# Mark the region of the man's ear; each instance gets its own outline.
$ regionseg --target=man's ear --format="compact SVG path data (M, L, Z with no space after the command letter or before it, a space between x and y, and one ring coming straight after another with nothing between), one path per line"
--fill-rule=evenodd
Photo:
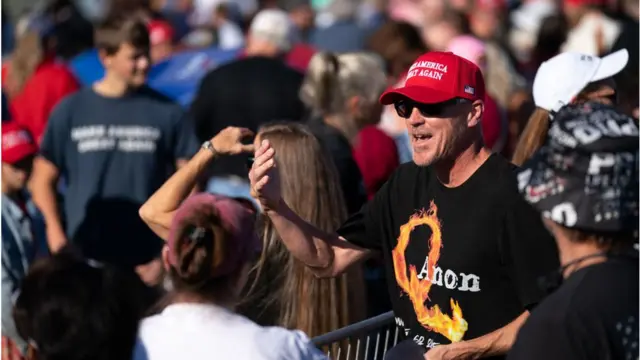
M111 55L107 54L106 50L102 49L98 50L98 56L101 63L105 68L109 67L111 64L113 55Z
M482 100L475 100L471 105L471 110L468 115L467 122L468 127L473 127L477 126L481 122L484 112L484 104Z

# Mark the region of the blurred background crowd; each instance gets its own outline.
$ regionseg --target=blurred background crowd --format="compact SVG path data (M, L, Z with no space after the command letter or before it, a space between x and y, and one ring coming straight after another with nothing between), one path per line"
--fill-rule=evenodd
M296 213L325 231L334 231L348 215L357 211L385 182L398 166L412 158L405 122L391 106L380 106L377 99L385 89L402 85L412 63L426 51L450 51L476 64L484 74L487 92L482 128L486 145L517 163L531 154L518 154L516 149L530 121L549 109L533 100L533 81L542 63L565 51L601 57L625 48L629 58L611 86L619 111L638 119L639 8L637 0L59 0L2 1L2 70L3 294L2 319L3 349L12 349L15 358L26 356L29 341L18 336L11 315L12 302L33 260L59 251L69 244L77 245L85 256L100 262L133 268L148 287L133 304L101 303L100 294L128 291L134 297L137 280L118 280L120 275L92 273L96 267L72 256L36 269L42 279L55 272L64 272L66 281L46 286L31 280L29 293L33 298L54 292L51 302L92 297L107 311L137 312L168 287L159 255L163 242L147 228L137 213L141 206L203 143L230 126L244 127L270 140L282 158L283 198ZM369 260L362 270L334 279L316 279L302 265L294 263L267 224L261 233L264 251L257 262L262 270L252 276L239 311L258 323L302 330L310 338L391 309L379 260ZM193 185L198 190L244 199L253 207L247 176L252 155L238 153L209 163ZM29 331L74 349L104 346L88 339L68 345L31 321ZM116 147L107 168L98 168L82 154ZM124 96L119 87L144 84L148 92L135 98ZM550 92L572 85L552 78L544 85ZM33 304L22 303L23 311L54 317ZM93 284L101 289L78 290L81 284ZM119 323L120 327L135 332L135 325ZM129 53L123 52L122 44L132 45Z

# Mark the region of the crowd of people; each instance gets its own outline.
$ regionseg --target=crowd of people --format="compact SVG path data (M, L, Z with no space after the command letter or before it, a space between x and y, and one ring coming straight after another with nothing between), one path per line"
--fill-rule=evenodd
M343 342L317 349L310 339L393 309L400 342L387 351L384 359L639 359L638 175L639 57L639 9L635 0L42 0L23 14L2 8L2 359L122 359L151 360L184 358L321 359L336 355ZM207 53L210 49L238 52L228 61L205 60L194 66L202 73L187 103L149 81L152 71L185 53ZM101 66L95 82L85 83L72 61L95 51ZM176 72L194 70L191 63Z

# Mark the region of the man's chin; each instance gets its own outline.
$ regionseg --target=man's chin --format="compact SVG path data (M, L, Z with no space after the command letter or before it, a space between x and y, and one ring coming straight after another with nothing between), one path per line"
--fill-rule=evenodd
M434 161L434 157L432 156L427 156L419 154L414 153L413 157L413 161L417 166L424 167L431 165Z

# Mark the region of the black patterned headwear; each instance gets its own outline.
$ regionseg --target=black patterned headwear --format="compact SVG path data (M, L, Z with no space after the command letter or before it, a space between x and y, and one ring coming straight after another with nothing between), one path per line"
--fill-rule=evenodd
M639 135L638 126L634 119L619 112L609 106L592 102L566 106L557 113L549 129L547 138L544 144L520 170L518 176L519 188L526 200L541 212L543 216L565 227L587 231L607 233L630 233L637 237L638 225L638 199L639 195L638 166Z

